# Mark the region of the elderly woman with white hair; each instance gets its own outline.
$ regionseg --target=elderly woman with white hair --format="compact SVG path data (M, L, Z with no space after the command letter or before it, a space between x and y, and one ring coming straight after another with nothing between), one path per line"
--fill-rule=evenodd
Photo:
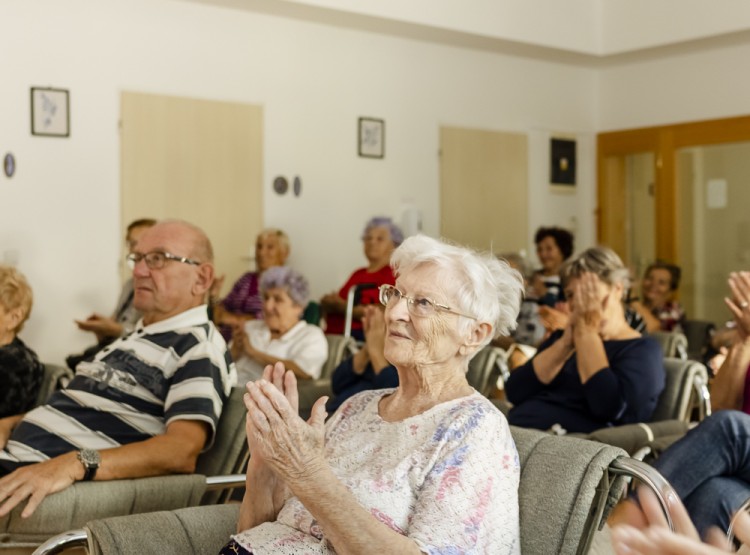
M629 273L618 256L610 248L598 247L588 249L561 269L562 286L571 312L566 328L554 333L540 345L538 352L529 362L513 371L505 385L507 399L514 405L509 414L510 424L543 430L561 428L569 432L587 433L602 427L649 421L665 383L662 349L654 339L643 336L628 325L622 298L628 289Z
M521 276L502 261L423 236L407 239L394 253L391 262L397 277L395 286L381 286L380 299L385 306L386 334L385 355L398 370L400 385L394 389L366 391L349 398L325 424L325 397L318 400L308 423L296 416L296 377L280 364L265 369L263 379L248 385L245 400L248 410L246 428L251 452L246 489L236 534L221 553L285 554L380 553L474 553L511 554L520 553L518 491L520 470L518 455L505 417L466 382L469 359L497 333L507 333L515 324L523 288Z
M234 331L231 352L236 364L238 375L238 384L242 386L249 381L261 379L265 365L280 362L298 378L304 380L319 377L328 355L328 343L321 329L301 319L309 297L308 281L300 274L287 266L278 266L267 269L260 278L259 288L263 303L263 320L250 320Z

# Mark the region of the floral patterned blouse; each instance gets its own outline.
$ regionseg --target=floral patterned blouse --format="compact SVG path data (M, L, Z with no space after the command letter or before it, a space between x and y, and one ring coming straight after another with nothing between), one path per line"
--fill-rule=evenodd
M433 554L485 553L495 555L520 553L518 494L520 467L518 455L505 417L485 398L478 393L440 404L419 415L397 422L386 422L378 414L378 402L394 389L363 392L348 399L326 424L326 457L335 474L373 517L395 531L411 538L424 553ZM325 532L297 498L291 497L283 506L275 522L267 522L232 537L238 544L255 554L331 554L336 552L326 540Z

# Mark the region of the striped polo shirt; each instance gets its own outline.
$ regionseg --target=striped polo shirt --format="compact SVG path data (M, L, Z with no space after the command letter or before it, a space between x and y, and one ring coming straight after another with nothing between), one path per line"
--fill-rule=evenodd
M223 405L236 381L236 372L224 339L207 317L207 307L203 305L188 310L168 319L146 326L139 320L134 331L101 350L92 361L78 364L74 378L66 389L56 392L46 404L29 411L14 430L5 448L0 453L0 468L9 471L21 464L42 461L71 451L85 448L101 450L144 440L164 433L168 424L177 420L196 420L208 423L211 432L205 448L210 447Z

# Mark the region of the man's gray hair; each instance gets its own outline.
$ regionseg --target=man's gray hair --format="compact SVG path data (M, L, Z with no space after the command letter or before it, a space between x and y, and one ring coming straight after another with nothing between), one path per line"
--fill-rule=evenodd
M523 278L519 272L511 268L507 262L499 260L490 253L482 253L423 235L416 235L406 239L400 247L394 251L391 260L391 266L397 275L405 275L423 265L434 265L444 271L449 288L453 293L452 301L457 305L453 308L476 317L479 322L492 324L493 333L489 335L485 343L489 342L493 336L506 335L515 328L524 290ZM473 322L466 317L463 321L467 329Z
M303 308L308 304L309 296L309 286L306 278L286 265L268 268L262 275L260 279L259 288L262 295L269 289L281 288L284 289L295 304Z

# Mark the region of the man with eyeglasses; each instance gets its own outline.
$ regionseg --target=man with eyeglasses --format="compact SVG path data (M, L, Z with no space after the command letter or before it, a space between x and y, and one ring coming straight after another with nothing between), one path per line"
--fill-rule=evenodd
M66 389L54 394L46 404L24 415L0 419L0 506L0 518L28 497L22 516L29 517L45 496L82 480L107 480L193 472L198 455L211 445L223 404L236 380L235 369L223 338L208 319L205 298L214 278L212 245L202 230L185 221L162 221L144 233L127 259L133 270L134 305L143 315L134 330L100 351L92 362L79 363L75 377Z

